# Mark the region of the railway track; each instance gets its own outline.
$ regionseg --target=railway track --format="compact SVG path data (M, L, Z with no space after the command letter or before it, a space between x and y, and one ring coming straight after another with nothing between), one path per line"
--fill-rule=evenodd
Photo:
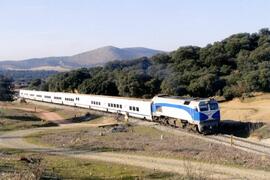
M162 131L164 131L175 134L176 135L184 135L189 136L207 141L213 143L221 144L242 150L247 152L254 153L260 155L270 156L270 145L267 145L234 136L226 135L222 134L208 135L204 135L193 132L188 131L187 129L177 128L174 127L169 125L159 124L161 123L146 121L141 119L133 118L133 117L129 119L131 123L132 122L143 125L151 126ZM115 114L105 112L101 111L91 110L87 110L92 113L96 113L102 115L115 116ZM38 104L43 104L43 105L48 103L34 101L30 101L33 103ZM51 105L55 107L60 107L64 105L50 104L48 105ZM69 107L73 109L76 108L80 108L78 107L74 107L66 106L64 107Z
M190 132L184 129L177 128L169 126L165 126L156 125L152 126L157 129L175 134L182 135L192 136L192 137L201 139L209 142L221 144L242 150L247 152L254 153L260 155L270 156L270 146L242 138L237 137L233 136L220 134L210 135L204 135Z
M225 135L219 135L215 136L210 136L208 137L217 141L221 141L233 147L247 151L252 152L257 154L270 156L270 146L252 141L237 137L233 136Z

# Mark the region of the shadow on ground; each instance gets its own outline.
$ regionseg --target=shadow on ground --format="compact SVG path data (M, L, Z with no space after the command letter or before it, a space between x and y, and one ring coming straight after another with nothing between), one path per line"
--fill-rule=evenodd
M265 125L265 123L261 122L244 122L233 120L223 120L222 122L221 120L219 131L222 134L232 135L234 136L246 138L250 136L251 133Z
M98 115L92 114L89 113L84 114L86 115L79 116L75 116L71 118L63 120L69 123L78 123L91 121L96 119L102 116Z
M23 115L15 115L13 116L1 116L1 118L12 120L23 121L41 121L41 119L35 116Z

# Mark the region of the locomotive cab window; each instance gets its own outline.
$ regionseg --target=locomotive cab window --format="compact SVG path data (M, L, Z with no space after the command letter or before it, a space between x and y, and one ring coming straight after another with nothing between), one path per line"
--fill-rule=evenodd
M218 104L213 102L212 102L210 103L209 104L210 110L217 110L218 108Z
M199 110L202 111L208 111L208 104L204 102L201 102L199 105Z

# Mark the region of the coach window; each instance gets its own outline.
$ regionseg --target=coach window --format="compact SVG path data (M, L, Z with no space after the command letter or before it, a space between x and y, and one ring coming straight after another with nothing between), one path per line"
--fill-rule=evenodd
M120 105L120 109L122 109L122 105Z
M129 106L129 110L132 110L132 108L133 107Z
M117 108L119 108L119 104L117 104Z
M136 111L139 111L139 107L136 107Z

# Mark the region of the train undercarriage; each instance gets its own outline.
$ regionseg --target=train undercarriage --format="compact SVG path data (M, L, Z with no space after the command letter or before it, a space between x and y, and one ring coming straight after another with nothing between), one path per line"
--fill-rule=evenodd
M219 127L219 122L213 121L209 121L198 124L192 124L185 120L178 119L166 117L165 116L161 116L159 117L153 117L153 121L162 124L162 125L171 126L175 128L179 128L186 129L189 131L197 132L201 134L204 134L215 133L218 131Z

